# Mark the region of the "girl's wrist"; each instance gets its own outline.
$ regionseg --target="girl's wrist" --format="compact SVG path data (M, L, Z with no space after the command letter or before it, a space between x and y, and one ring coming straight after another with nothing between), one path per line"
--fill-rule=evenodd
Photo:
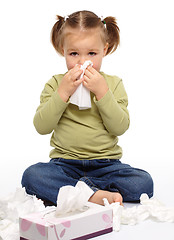
M58 90L57 90L59 95L64 102L67 102L69 99L69 95L62 91L61 90L59 87Z
M105 96L106 92L107 93L109 89L108 87L103 89L101 90L103 91L98 92L100 93L95 94L97 101L98 101Z

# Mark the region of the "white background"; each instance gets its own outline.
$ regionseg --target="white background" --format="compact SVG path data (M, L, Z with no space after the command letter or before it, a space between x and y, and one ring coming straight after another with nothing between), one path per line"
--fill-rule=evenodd
M1 139L0 150L0 196L15 190L20 184L22 173L28 166L39 161L49 161L48 153L51 149L49 145L50 135L41 136L35 130L32 122L36 109L39 104L39 97L45 83L55 74L64 73L66 69L64 58L57 55L50 42L50 32L55 20L56 13L63 16L79 10L93 10L97 15L106 17L110 15L116 17L120 28L121 44L117 51L113 54L104 58L101 70L109 74L117 75L122 78L129 98L129 108L131 123L129 130L119 139L124 153L122 161L137 167L145 169L151 173L155 183L156 194L166 203L173 204L173 197L174 145L173 137L174 133L174 93L174 31L173 23L174 23L173 0L121 0L99 1L90 0L86 1L30 0L8 0L0 2L0 112L0 135ZM166 191L167 186L171 191Z

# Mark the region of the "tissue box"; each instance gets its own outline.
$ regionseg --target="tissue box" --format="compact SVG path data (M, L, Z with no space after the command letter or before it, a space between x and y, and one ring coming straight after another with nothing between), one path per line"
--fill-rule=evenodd
M20 231L20 240L71 240L83 240L91 238L107 233L111 232L113 229L113 223L112 219L113 219L112 209L108 209L105 207L92 203L88 203L85 211L81 212L80 211L73 213L64 215L66 216L55 217L55 208L46 209L43 211L38 213L34 213L26 216L19 219Z

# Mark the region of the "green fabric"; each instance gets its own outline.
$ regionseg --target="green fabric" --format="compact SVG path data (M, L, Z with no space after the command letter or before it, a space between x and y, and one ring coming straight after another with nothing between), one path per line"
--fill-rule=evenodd
M106 158L113 159L120 159L122 156L122 151L121 147L117 145L118 140L117 136L121 135L128 129L130 121L129 120L129 114L127 109L128 99L121 79L115 76L106 75L102 71L100 74L104 77L108 85L109 89L103 98L97 101L93 93L91 93L91 98L92 108L85 110L79 110L77 106L67 102L66 104L60 97L57 90L63 76L63 74L53 76L46 84L44 89L41 94L40 101L40 105L38 108L34 117L34 124L37 131L41 134L50 134L53 130L50 143L54 149L49 153L51 158L80 159L102 159Z

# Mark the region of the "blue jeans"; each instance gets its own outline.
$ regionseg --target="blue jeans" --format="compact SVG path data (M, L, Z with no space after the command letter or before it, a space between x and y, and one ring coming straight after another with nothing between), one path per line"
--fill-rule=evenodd
M74 160L58 158L59 159L52 159L47 163L38 163L27 168L24 173L22 179L22 186L25 187L27 194L35 195L43 200L50 201L56 205L57 197L59 190L62 186L69 185L75 186L78 181L83 181L91 188L96 192L98 190L105 190L113 192L120 192L123 198L123 201L132 202L139 201L141 193L147 193L149 197L153 197L153 182L151 176L145 171L140 169L134 168L127 164L123 164L120 160L107 159L85 160Z

